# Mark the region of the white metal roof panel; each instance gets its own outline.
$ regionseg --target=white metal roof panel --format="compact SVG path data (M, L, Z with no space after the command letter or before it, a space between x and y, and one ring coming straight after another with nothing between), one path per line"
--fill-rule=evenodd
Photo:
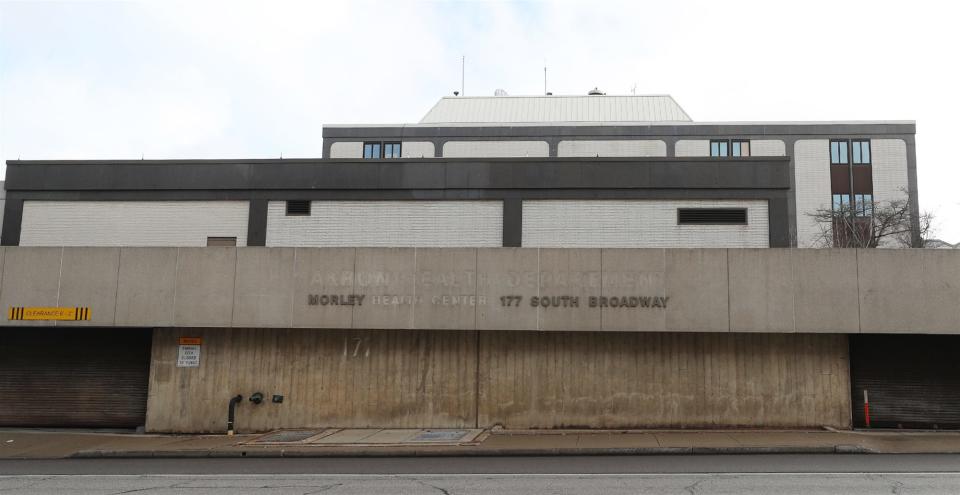
M593 96L520 96L466 97L444 97L421 119L420 124L519 123L604 122L691 122L690 118L670 95L617 96L597 95Z

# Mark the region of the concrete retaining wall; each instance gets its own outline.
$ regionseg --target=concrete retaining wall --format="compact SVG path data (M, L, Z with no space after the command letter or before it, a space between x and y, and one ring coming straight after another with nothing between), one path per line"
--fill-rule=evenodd
M383 248L35 248L8 247L0 250L3 271L0 307L82 306L91 308L92 320L55 322L64 326L412 329L680 332L847 333L960 333L960 252L941 250L667 249ZM55 323L1 320L0 325L51 325Z
M237 427L242 433L280 428L365 427L487 427L500 424L508 428L650 428L793 427L850 427L849 367L846 335L801 335L633 333L342 330L316 331L289 329L159 329L154 332L147 426L151 432L224 432L229 397L262 392L268 400L257 406L244 399L237 411ZM176 368L178 337L202 338L200 367ZM269 401L274 394L285 396L281 405Z

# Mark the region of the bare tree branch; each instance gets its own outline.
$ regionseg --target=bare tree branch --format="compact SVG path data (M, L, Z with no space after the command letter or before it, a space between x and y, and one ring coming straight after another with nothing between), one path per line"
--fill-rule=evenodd
M816 247L865 248L888 247L922 247L933 234L935 218L931 212L922 212L917 220L921 242L920 246L913 245L913 221L910 202L906 199L896 199L866 205L860 204L844 204L831 208L822 208L806 214L820 227L813 243ZM902 191L904 198L909 197L906 191Z

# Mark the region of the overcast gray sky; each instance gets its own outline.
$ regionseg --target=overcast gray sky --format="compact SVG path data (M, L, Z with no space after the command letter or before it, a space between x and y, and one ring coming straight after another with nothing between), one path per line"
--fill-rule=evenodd
M583 94L594 85L611 94L671 93L695 121L782 120L916 120L921 207L938 214L940 238L960 242L960 208L957 116L960 112L957 10L950 2L822 1L480 2L241 2L164 1L118 2L0 2L0 158L17 159L280 157L320 157L323 123L398 123L418 121L439 97L460 88L460 55L466 55L466 95L491 95L499 87L513 95L542 94L544 64L548 65L548 89L556 94Z

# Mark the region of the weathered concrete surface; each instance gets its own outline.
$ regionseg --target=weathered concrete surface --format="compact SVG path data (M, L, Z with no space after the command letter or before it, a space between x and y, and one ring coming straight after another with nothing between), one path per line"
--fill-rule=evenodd
M176 282L174 322L179 326L198 326L219 327L230 326L233 313L237 252L237 248L221 247L208 247L204 248L179 248Z
M886 250L864 249L858 251L859 308L862 328L866 331L881 333L932 333L949 334L960 333L960 258L948 250Z
M228 398L239 393L246 397L256 391L284 395L284 403L253 405L245 400L237 417L241 432L285 428L346 427L481 427L501 424L509 428L610 427L788 427L849 426L850 395L846 335L692 333L378 330L232 329L158 329L154 331L147 419L147 430L165 432L222 432ZM176 368L177 346L179 336L203 338L200 368Z
M945 250L664 249L546 249L500 248L476 249L350 248L35 248L5 248L0 303L4 306L91 306L94 321L67 325L305 328L717 332L801 333L960 333L960 286L960 252ZM25 325L50 325L54 322L16 322Z
M795 288L794 307L796 332L853 333L860 333L857 269L856 257L858 253L853 249L825 249L821 250L800 249L792 251L794 284Z
M250 248L237 251L236 278L232 320L233 326L260 327L293 327L292 310L295 303L294 299L293 276L295 250L291 248Z
M414 302L416 297L415 282L417 257L415 248L357 248L356 253L355 293L365 295L362 306L353 306L353 328L378 328L409 329L414 328Z
M228 399L238 393L246 397L260 390L268 400L257 406L244 399L237 414L238 431L262 431L280 428L361 427L473 427L475 423L476 359L476 334L471 331L400 331L273 329L155 329L154 330L146 426L149 431L182 432L224 432ZM202 337L200 368L176 368L178 336ZM285 396L282 405L269 402L274 393Z
M762 427L827 425L849 427L850 398L846 335L832 335L602 332L585 333L480 332L480 425L501 424L508 428L607 427L611 428L756 426Z
M726 250L704 249L678 249L666 251L666 269L665 282L666 296L670 298L666 313L666 321L667 331L703 331L724 332L729 330L727 263Z
M178 250L167 248L121 248L120 255L116 317L116 325L121 326L172 326L174 322L174 314Z
M463 329L470 330L476 328L477 288L476 276L477 262L477 249L455 248L446 249L438 248L416 249L417 259L417 268L415 290L417 296L414 313L415 329Z
M483 248L477 250L478 294L486 303L477 307L477 328L496 330L538 330L538 316L536 311L519 309L524 301L529 301L531 297L539 295L538 271L529 269L539 265L539 250L516 248ZM519 297L520 299L510 299L507 306L501 302L501 297Z
M58 306L67 307L91 307L90 321L57 321L58 326L114 326L118 283L120 248L68 247L63 250L60 280L60 293Z
M602 295L608 297L644 297L665 294L666 256L664 249L603 249L602 254ZM602 329L620 331L666 331L666 311L648 308L640 309L628 307L606 309L602 313Z
M792 259L792 251L785 249L739 249L728 251L729 274L730 320L730 328L740 332L795 332L794 310L795 289Z
M601 329L601 308L589 306L589 297L599 295L602 286L601 277L601 249L540 249L539 272L540 280L537 311L538 315L538 329L543 330L574 330L586 328ZM532 297L529 302L523 301L517 309L522 311L525 305L530 306L535 301ZM575 307L573 300L563 301L562 297L577 298Z
M38 307L57 306L59 302L59 283L62 253L63 248L48 247L40 248L10 248L5 248L2 284L0 291L0 305L5 313L9 307ZM31 321L8 321L6 313L1 321L3 325L34 326L53 325L53 322Z
M333 304L329 296L354 294L355 276L356 250L351 248L301 248L295 250L295 261L293 270L294 286L291 304L294 326L312 328L351 328L353 324L353 306ZM311 305L308 298L310 295L327 296L326 304Z

